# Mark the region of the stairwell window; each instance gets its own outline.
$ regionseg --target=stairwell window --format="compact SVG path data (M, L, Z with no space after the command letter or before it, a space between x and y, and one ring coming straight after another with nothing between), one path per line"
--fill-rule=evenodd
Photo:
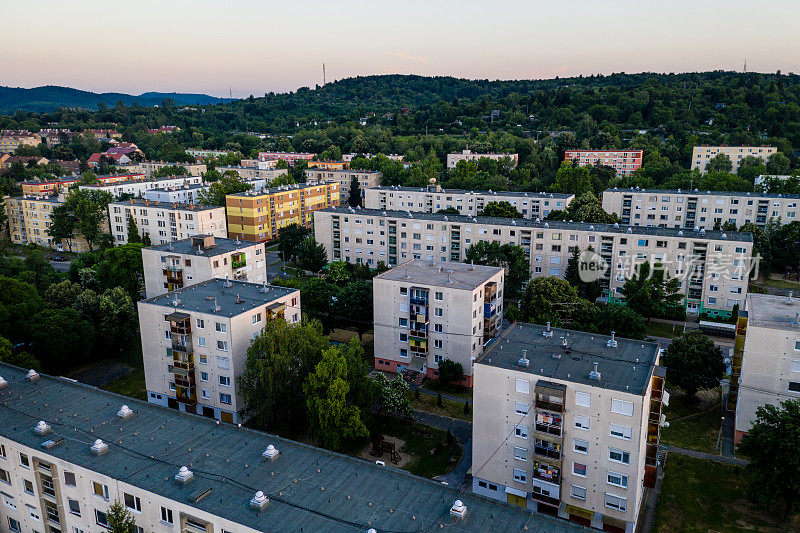
M231 405L232 401L232 398L230 394L228 394L220 393L220 403L228 405Z
M588 454L588 450L589 442L585 440L574 438L574 451L578 453L584 454Z
M617 473L612 471L607 471L607 483L618 487L628 489L628 476L624 474Z
M161 507L161 522L172 525L174 523L173 520L173 514L171 509L166 509L168 508Z
M574 415L574 425L575 429L583 430L588 431L590 426L590 418L586 416L580 415Z
M515 445L514 450L514 458L517 460L523 461L527 461L527 454L528 450L526 448L516 447Z
M585 500L586 498L587 488L575 485L571 485L571 496L576 499Z
M515 426L515 436L522 439L527 439L528 437L528 427L523 425L519 425Z

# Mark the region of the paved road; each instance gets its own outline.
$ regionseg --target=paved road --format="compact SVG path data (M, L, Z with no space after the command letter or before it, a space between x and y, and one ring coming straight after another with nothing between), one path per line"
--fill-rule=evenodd
M446 430L450 430L462 446L463 451L461 459L454 469L450 472L441 476L437 476L435 479L457 487L463 484L467 473L471 467L472 451L472 423L462 420L447 417L415 410L413 416L416 422Z
M53 267L56 272L65 272L69 271L71 265L71 261L65 261L61 262L55 261L49 261L50 265Z
M278 256L278 251L267 251L265 257L267 266L266 271L269 283L270 282L275 279L285 279L292 276L283 274L283 261Z
M669 452L675 453L701 459L738 466L747 466L750 461L719 455L709 454L709 453L666 445L660 445Z

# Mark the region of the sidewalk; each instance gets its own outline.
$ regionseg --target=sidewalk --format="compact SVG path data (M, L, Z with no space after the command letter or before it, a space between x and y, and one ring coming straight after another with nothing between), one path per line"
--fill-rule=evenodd
M458 396L443 392L434 391L417 385L410 384L410 388L412 391L419 390L421 394L425 394L427 395L436 397L438 393L441 394L443 399L461 403L468 403L472 407L472 400Z
M446 430L450 430L462 446L462 456L460 461L452 471L446 474L434 478L439 481L443 481L457 488L463 484L467 473L470 469L472 465L472 423L466 421L415 410L413 414L414 421L441 429ZM469 491L469 486L464 488Z
M745 460L727 456L710 454L709 453L666 445L661 445L666 451L700 459L738 466L747 466L750 462Z

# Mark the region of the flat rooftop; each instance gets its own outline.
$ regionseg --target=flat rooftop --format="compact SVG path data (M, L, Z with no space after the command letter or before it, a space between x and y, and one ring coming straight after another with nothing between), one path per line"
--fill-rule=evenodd
M311 167L304 170L304 172L324 172L338 174L382 174L382 171L367 170L345 169L328 169L316 167Z
M368 188L385 191L412 192L423 194L447 194L460 195L483 196L529 197L533 199L568 199L575 195L571 193L552 193L540 192L518 191L477 191L461 189L446 189L430 191L426 188L422 187L382 186L378 186Z
M797 321L798 313L800 313L800 299L794 295L791 299L785 296L749 293L746 301L747 309L748 325L760 327L789 330L796 332L800 331L800 326Z
M373 209L353 209L345 207L330 207L316 211L316 213L326 212L348 216L378 217L404 219L410 221L415 220L448 221L452 223L473 223L502 226L514 226L526 229L556 229L624 234L651 236L678 237L701 240L723 240L722 235L726 236L724 240L743 242L752 242L753 238L751 233L732 231L727 232L710 230L706 231L683 229L580 222L557 221L533 219L458 215Z
M259 531L283 532L320 531L364 532L371 527L381 531L438 531L473 532L530 530L563 533L590 531L581 526L466 492L386 466L324 450L268 434L150 404L65 379L42 375L36 382L25 381L26 370L0 363L0 373L9 383L0 393L0 437L42 452L36 455L44 460L53 456L197 509ZM271 500L258 514L249 508L249 501L259 489ZM449 516L449 508L457 498L468 508L465 517L457 521ZM194 472L194 479L183 486L173 479L182 465ZM281 452L274 461L264 462L260 456L270 443ZM51 425L52 433L42 438L32 431L41 419ZM108 444L108 452L97 457L89 449L97 438ZM116 413L124 403L132 409L133 415L123 421ZM41 448L43 441L60 437L64 440L50 449ZM208 489L210 493L196 503L189 503L191 495Z
M189 179L196 180L195 176L180 175L182 176L174 175L176 176L172 176L153 178L121 181L112 183L100 183L85 185L80 185L80 187L98 188L113 187L134 183L154 183L178 180L179 179Z
M517 322L511 325L478 359L475 363L533 374L549 379L555 379L641 395L646 391L660 350L658 343L616 337L617 347L607 346L610 336L551 327L553 335L545 338L546 326ZM596 362L602 378L598 380L589 378ZM518 364L523 354L523 350L527 350L526 357L529 361L529 366L525 367ZM562 344L566 339L567 347Z
M434 262L418 259L413 259L375 277L376 279L393 281L463 290L473 290L503 270L501 267L488 266L451 262Z
M197 312L230 318L252 310L298 291L298 289L267 285L234 280L227 280L217 278L188 286L145 300L140 303L163 306L176 310L182 310L188 312ZM266 286L267 292L261 292Z
M167 243L151 246L143 249L175 254L188 255L202 257L212 257L240 250L248 249L259 246L259 243L219 237L214 237L214 246L206 249L199 249L191 244L193 239L189 238ZM195 237L205 237L205 235L198 235ZM265 245L261 244L262 249Z
M740 198L767 199L774 199L783 198L796 199L800 198L800 194L789 194L769 193L730 191L713 191L707 190L703 191L698 189L691 190L675 189L639 189L633 188L623 189L614 188L612 189L607 189L603 192L613 192L627 194L664 194L694 196L728 196Z
M209 188L211 184L205 183L194 183L190 184L187 184L149 189L149 191L157 191L161 192L176 191L193 190L198 189Z
M224 210L224 206L205 205L198 203L176 202L169 202L150 200L139 198L134 198L129 200L112 202L108 205L125 206L133 206L151 208L157 208L170 210L187 211L205 211L219 209ZM150 189L151 191L156 189Z
M338 186L338 183L329 183L307 184L305 183L286 185L276 187L266 188L259 191L246 191L238 193L229 194L225 197L231 198L242 197L254 197L263 196L276 193L299 190L323 186Z

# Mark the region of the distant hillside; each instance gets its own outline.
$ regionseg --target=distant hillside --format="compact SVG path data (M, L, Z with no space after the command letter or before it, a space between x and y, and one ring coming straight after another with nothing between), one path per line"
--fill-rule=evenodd
M0 114L10 114L20 110L32 112L50 112L60 107L77 107L96 110L100 102L110 107L121 101L128 106L135 102L141 106L150 107L161 104L163 100L170 98L178 105L196 105L213 104L232 101L227 98L219 98L203 94L192 94L148 92L137 96L121 93L97 93L59 86L46 86L29 89L0 86Z

